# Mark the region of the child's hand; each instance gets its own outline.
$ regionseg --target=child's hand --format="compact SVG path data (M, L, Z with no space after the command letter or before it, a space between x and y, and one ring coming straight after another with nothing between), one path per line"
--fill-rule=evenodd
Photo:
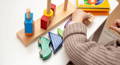
M91 14L85 12L79 9L77 9L72 15L72 21L77 22L82 22L87 19L91 17Z
M110 28L114 30L119 33L120 33L120 19L119 19L115 20L115 21Z

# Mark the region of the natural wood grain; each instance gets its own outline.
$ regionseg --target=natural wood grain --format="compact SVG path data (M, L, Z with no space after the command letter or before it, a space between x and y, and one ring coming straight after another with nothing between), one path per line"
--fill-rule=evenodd
M65 0L64 5L64 11L66 11L67 10L68 0Z
M51 0L47 0L47 14L51 13L50 12L51 6Z
M69 2L68 1L68 6L66 11L63 10L64 4L64 3L57 7L56 10L55 15L52 21L51 22L51 23L47 30L44 30L40 28L40 18L34 22L34 35L30 37L25 36L24 29L21 30L17 32L17 36L19 40L20 39L25 46L27 46L37 39L39 37L50 31L50 30L54 28L63 22L65 21L63 20L65 20L74 12L76 8L73 6L75 5L73 5Z

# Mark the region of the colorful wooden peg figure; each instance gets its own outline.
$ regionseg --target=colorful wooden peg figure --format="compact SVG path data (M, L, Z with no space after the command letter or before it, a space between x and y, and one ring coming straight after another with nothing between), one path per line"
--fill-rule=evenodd
M33 23L33 13L30 12L30 9L26 9L25 18L25 23L24 21L25 29L25 35L28 36L32 36L33 34L33 28L34 30Z

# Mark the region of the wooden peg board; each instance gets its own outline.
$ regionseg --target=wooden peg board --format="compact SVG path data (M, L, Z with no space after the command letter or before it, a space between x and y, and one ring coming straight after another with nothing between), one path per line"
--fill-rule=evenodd
M47 30L44 30L40 28L40 18L35 21L34 24L34 35L30 37L25 36L24 29L21 30L17 32L17 36L19 40L20 39L25 46L27 46L31 44L33 42L39 37L50 31L50 30L54 28L65 21L70 15L71 17L71 15L75 10L77 8L73 7L75 6L73 5L69 2L68 1L68 6L66 11L64 11L64 4L62 4L56 8L56 12L54 17L53 20L52 20L50 25Z

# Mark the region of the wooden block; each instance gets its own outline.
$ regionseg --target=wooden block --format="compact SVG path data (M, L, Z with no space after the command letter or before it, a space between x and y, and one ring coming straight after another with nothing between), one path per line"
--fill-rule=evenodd
M77 9L73 6L75 5L72 5L69 1L68 3L68 7L66 11L63 10L64 6L64 4L59 5L61 6L56 7L56 12L54 17L53 20L52 20L50 25L47 30L44 30L40 28L40 23L41 25L40 20L40 18L34 22L34 35L30 37L26 37L24 31L24 29L21 30L17 32L17 36L19 40L20 39L25 46L28 46L29 45L39 37L50 31L52 29L64 22L70 15L71 17L71 14Z
M63 41L62 37L58 35L51 32L47 33L49 34L49 37L51 41L52 46L54 53L55 54L62 46Z
M46 30L48 27L50 23L49 17L48 17L44 15L41 17L41 28Z
M38 44L41 49L40 53L40 57L44 60L45 60L49 59L52 54L52 51L50 47L49 48L50 44L50 40L48 40L48 39L44 37L40 37L39 41L38 39Z

